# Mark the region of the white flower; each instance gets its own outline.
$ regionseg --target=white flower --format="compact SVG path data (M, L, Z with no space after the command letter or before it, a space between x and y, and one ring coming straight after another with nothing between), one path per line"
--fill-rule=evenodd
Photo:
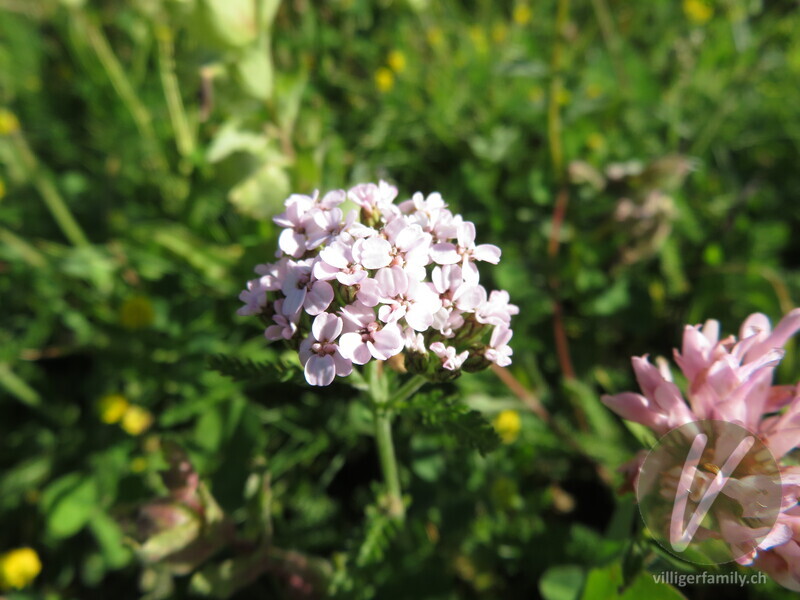
M483 347L483 359L501 365L510 364L510 317L519 312L505 291L488 292L479 282L476 261L498 263L501 250L490 244L475 245L475 225L450 211L440 194L416 195L396 205L397 189L383 181L357 185L348 191L314 192L311 196L295 194L286 199L284 212L272 219L282 229L278 238L278 260L256 266L257 279L249 280L239 299L245 304L236 311L242 315L273 315L263 335L270 341L303 339L298 349L308 383L328 386L336 376L348 376L354 364L361 365L373 360L385 360L404 352L415 357L406 367L436 377L434 370L460 371L471 348ZM361 207L345 214L340 205L348 197ZM438 356L433 362L417 354Z
M435 342L430 345L430 350L442 360L442 365L444 369L454 371L459 369L468 356L468 350L457 354L456 348L452 346L446 346L441 342Z

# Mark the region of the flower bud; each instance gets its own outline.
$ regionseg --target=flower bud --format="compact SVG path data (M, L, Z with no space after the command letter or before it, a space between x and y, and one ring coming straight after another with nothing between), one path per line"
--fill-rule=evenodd
M148 564L161 563L175 574L186 574L194 570L228 541L232 533L232 524L225 516L212 496L200 481L185 452L176 444L167 442L164 446L164 454L170 468L162 474L162 479L171 496L150 501L140 507L137 514L135 536L138 541L134 548L142 561Z
M423 375L427 373L429 362L429 357L427 353L414 352L412 351L405 354L405 368L409 373L417 375Z
M485 357L485 353L488 347L486 346L477 346L470 348L468 357L462 366L462 369L467 372L472 373L481 371L489 367L492 363Z

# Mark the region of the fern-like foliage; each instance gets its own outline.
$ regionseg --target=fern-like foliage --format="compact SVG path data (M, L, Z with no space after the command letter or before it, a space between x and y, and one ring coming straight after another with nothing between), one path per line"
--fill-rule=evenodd
M399 521L377 506L371 504L366 511L365 535L356 555L356 564L360 569L377 563L382 560L399 526Z
M328 589L329 597L350 600L369 600L376 597L376 591L387 578L387 554L402 524L397 518L392 516L385 508L385 498L377 485L372 489L376 495L374 502L366 507L364 522L359 534L349 539L347 543L347 551L333 558L335 570Z
M454 438L458 443L477 450L480 454L484 455L496 449L500 445L500 440L494 428L479 412L471 409L454 397L445 398L441 390L433 390L424 394L418 394L398 408L403 412L414 413L424 426L443 431Z
M286 364L279 360L268 362L258 362L248 359L235 357L229 355L218 354L208 357L208 363L209 367L238 381L262 383L303 383L303 374L295 364Z

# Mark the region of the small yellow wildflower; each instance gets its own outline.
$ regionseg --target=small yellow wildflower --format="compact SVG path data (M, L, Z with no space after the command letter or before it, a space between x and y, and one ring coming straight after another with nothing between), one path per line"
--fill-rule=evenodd
M406 66L406 58L402 51L396 50L392 50L389 54L387 58L387 62L390 69L399 74L405 70Z
M36 92L40 90L42 83L40 78L34 75L30 75L24 79L24 84L26 88L30 91Z
M600 97L603 93L603 87L595 83L591 83L586 88L586 94L589 99L596 99Z
M12 134L19 130L20 126L18 119L13 113L5 109L0 109L0 136Z
M443 44L444 40L444 35L442 30L438 27L432 27L426 31L426 35L428 42L432 47L437 48Z
M516 24L520 25L524 25L528 24L531 20L532 16L532 12L530 8L527 4L517 4L514 8L512 15L513 20Z
M544 89L540 86L534 86L529 89L528 94L528 99L532 102L539 102L543 100L545 94Z
M380 92L385 93L392 89L394 85L394 76L391 70L382 66L375 72L375 82Z
M521 500L516 482L510 477L501 476L494 480L490 488L490 492L493 502L503 509L511 509L519 506Z
M174 37L172 29L168 26L164 24L157 24L154 30L155 36L157 40L164 42L171 43Z
M104 423L111 424L118 423L123 417L129 407L129 403L125 397L119 394L109 394L100 399L98 403L98 407L101 419Z
M121 427L129 434L133 436L138 436L148 429L153 424L153 416L147 409L132 404L125 412L121 421Z
M142 448L145 453L151 454L162 450L160 438L156 435L149 435L144 438L142 444Z
M705 0L683 0L683 11L689 20L697 24L703 24L709 21L712 17L714 13L713 8L709 2Z
M518 437L521 427L521 420L518 412L514 410L504 410L499 413L493 422L495 428L503 443L510 444L514 442Z
M594 151L597 151L605 147L606 142L604 136L597 132L593 132L587 137L586 144L588 148Z
M34 549L27 547L23 547L9 551L0 556L0 587L7 589L9 588L22 589L33 581L41 571L42 565L39 557Z
M6 188L4 180L0 177L0 199L2 199L6 194Z
M134 296L125 300L120 309L120 322L122 326L129 330L133 330L145 328L149 326L153 323L155 316L155 312L151 301L146 296Z
M794 73L800 72L800 45L799 45L787 53L787 64L790 70Z
M474 25L469 28L468 35L476 51L481 54L488 52L488 44L485 32L480 26Z
M666 295L666 291L664 286L662 282L658 280L654 280L648 287L648 292L652 300L655 305L662 305L664 301Z
M558 91L556 99L559 105L565 105L569 103L571 99L571 95L569 91L561 87Z
M492 26L491 35L493 42L500 44L506 40L508 31L506 24L501 22L497 22Z
M130 470L134 473L140 473L145 471L147 467L148 463L146 458L140 456L133 459L130 463Z

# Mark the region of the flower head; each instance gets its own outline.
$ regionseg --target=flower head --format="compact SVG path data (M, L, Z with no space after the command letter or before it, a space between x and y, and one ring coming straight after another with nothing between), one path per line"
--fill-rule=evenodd
M416 194L396 205L397 189L386 182L358 184L346 192L339 190L322 195L292 195L285 201L285 210L272 220L281 228L277 261L256 266L257 279L250 280L240 295L239 315L257 315L268 323L264 336L271 341L284 341L299 352L307 381L313 385L328 385L338 376L349 375L354 365L362 365L372 360L387 360L402 353L416 357L408 363L414 372L437 378L437 374L456 377L469 358L471 371L493 364L510 365L510 318L520 310L510 302L507 291L488 291L481 285L476 261L495 264L500 260L500 249L490 244L476 244L476 227L450 211L440 194ZM340 206L347 197L359 207L346 213Z
M781 584L791 589L800 590L800 507L800 467L789 465L783 458L800 444L800 386L773 385L773 375L784 354L783 346L800 328L800 309L795 309L785 316L773 330L767 317L759 313L749 316L741 326L738 338L732 335L721 339L717 321L709 321L702 326L686 325L681 349L674 352L675 361L686 381L685 391L678 388L665 361L657 366L650 363L647 355L632 358L632 364L641 393L625 392L603 398L604 403L624 418L645 425L659 437L680 426L701 421L734 424L753 434L765 444L777 463L780 475L783 498L775 526L763 532L755 549L736 555L738 563L755 566L769 573ZM757 510L753 489L759 481L754 477L729 480L722 492L737 501L743 516L754 515ZM722 536L735 548L744 534L738 522L721 522ZM628 472L627 480L635 481L638 476Z

